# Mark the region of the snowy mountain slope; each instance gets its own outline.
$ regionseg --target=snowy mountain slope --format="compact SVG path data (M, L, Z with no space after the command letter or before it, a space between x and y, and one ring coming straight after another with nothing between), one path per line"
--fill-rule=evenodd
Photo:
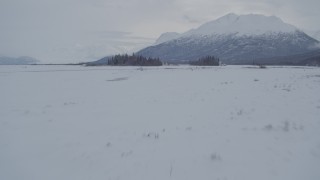
M188 36L170 41L156 46L149 47L139 52L141 54L148 57L159 57L164 60L174 60L178 61L185 60L193 60L208 55L218 56L224 63L233 64L252 64L253 60L257 61L264 58L282 56L288 56L308 52L310 49L316 42L315 40L306 35L302 32L296 31L298 32L292 33L267 34L256 36L238 36L237 34L202 36Z
M198 68L186 66L174 66L138 69L134 67L92 67L70 66L0 66L0 118L0 180L7 180L170 180L319 180L320 154L320 68L298 67L269 67L263 70L252 67L230 66L207 68Z
M158 57L164 60L175 61L193 60L208 55L218 56L224 63L233 64L251 64L254 59L258 60L262 58L291 55L308 52L311 49L315 47L318 42L293 26L283 22L278 18L274 16L269 17L261 15L242 15L238 16L234 14L229 14L214 21L209 22L197 28L184 33L176 38L163 43L145 48L137 53L143 55L153 57Z

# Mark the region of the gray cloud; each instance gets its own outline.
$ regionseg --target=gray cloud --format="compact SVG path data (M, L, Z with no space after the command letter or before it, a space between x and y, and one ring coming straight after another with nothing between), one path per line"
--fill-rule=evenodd
M193 18L187 15L185 15L184 14L183 19L189 23L200 23L204 21L200 19Z
M207 21L209 21L231 12L239 14L256 13L279 16L285 21L303 29L320 30L319 12L320 1L316 0L308 0L306 1L294 0L213 0L112 0L0 0L0 22L1 26L0 37L0 54L8 56L32 56L46 62L79 61L91 60L98 57L116 53L131 52L151 43L163 32L183 32L196 27Z

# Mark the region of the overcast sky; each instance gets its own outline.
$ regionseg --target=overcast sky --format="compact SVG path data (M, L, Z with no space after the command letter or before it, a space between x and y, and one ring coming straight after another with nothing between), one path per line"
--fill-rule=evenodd
M126 52L130 53L154 42L157 37L164 32L183 32L229 13L244 14L254 13L277 16L286 22L305 30L320 30L320 0L219 0L0 0L0 56L29 56L34 57L44 62L58 63L63 62L78 62L95 60L107 55Z

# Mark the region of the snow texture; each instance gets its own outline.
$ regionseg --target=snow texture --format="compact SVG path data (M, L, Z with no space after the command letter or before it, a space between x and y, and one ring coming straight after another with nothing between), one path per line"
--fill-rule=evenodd
M172 66L140 68L134 67L92 67L70 66L0 66L0 180L95 180L99 179L112 180L162 180L166 179L191 180L316 180L320 180L320 94L320 69L308 67L269 67L262 69L251 66L196 67L184 66Z

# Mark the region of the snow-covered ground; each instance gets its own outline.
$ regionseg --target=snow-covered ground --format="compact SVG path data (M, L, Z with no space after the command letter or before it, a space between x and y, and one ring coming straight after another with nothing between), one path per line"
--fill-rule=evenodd
M181 180L320 180L320 69L307 67L270 67L263 69L241 66L232 66L205 68L182 66L143 68L131 67L92 67L70 66L0 66L0 180L164 180L168 179Z

